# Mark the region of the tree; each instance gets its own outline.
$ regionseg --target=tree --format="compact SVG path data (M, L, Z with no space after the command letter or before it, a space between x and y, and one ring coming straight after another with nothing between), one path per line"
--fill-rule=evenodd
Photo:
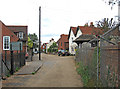
M32 48L33 46L33 42L28 36L28 44L27 42L28 46L28 50Z
M109 21L109 18L104 18L104 19L97 21L96 22L97 27L99 28L104 32L108 31L110 29L114 26L116 26L116 22L112 20L114 19L112 17Z
M33 34L29 34L28 37L30 37L30 39L34 42L38 41L38 38L36 34L34 32Z
M58 47L56 43L55 42L49 47L48 52L52 53L53 52L57 52L58 51Z
M113 7L113 6L117 4L118 2L119 4L119 0L104 0L106 4L107 3L109 5L111 5L111 10Z
M29 34L28 36L33 42L33 47L36 48L38 47L37 43L38 39L37 35L34 33L33 34Z

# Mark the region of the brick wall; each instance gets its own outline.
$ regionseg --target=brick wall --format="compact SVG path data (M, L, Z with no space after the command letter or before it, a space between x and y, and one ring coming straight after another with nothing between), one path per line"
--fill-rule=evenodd
M10 36L10 42L17 42L19 38L12 32L7 28L5 24L1 22L2 28L2 39L1 37L2 41L1 44L2 42L2 50L3 48L3 36ZM8 50L7 53L10 53ZM2 52L4 53L3 49Z
M59 40L58 41L58 50L62 49L65 50L69 48L68 39L68 35L62 34Z
M2 24L0 20L0 55L2 51Z

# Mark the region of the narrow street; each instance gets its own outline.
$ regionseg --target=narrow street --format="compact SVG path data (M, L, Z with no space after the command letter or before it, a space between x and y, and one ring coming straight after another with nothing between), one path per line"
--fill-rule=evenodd
M64 56L60 57L56 55L52 55L42 54L42 59L43 65L39 71L38 69L38 72L36 74L32 75L14 75L10 77L6 80L3 80L2 85L4 87L81 87L83 86L81 81L81 77L77 74L74 61L74 57L72 56Z

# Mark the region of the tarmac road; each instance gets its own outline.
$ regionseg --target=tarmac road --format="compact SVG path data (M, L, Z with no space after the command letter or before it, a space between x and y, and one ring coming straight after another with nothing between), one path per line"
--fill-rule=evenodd
M38 69L38 72L34 75L14 75L6 80L4 81L3 82L3 87L32 87L82 87L83 85L81 81L81 79L80 75L77 74L74 61L74 56L61 56L63 57L55 55L42 54L42 59L43 65L39 71Z

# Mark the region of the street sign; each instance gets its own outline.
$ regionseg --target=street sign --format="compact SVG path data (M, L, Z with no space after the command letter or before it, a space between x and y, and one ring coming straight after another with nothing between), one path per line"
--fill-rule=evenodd
M22 42L11 42L10 45L11 43L10 49L13 50L20 50L21 49L22 51Z

